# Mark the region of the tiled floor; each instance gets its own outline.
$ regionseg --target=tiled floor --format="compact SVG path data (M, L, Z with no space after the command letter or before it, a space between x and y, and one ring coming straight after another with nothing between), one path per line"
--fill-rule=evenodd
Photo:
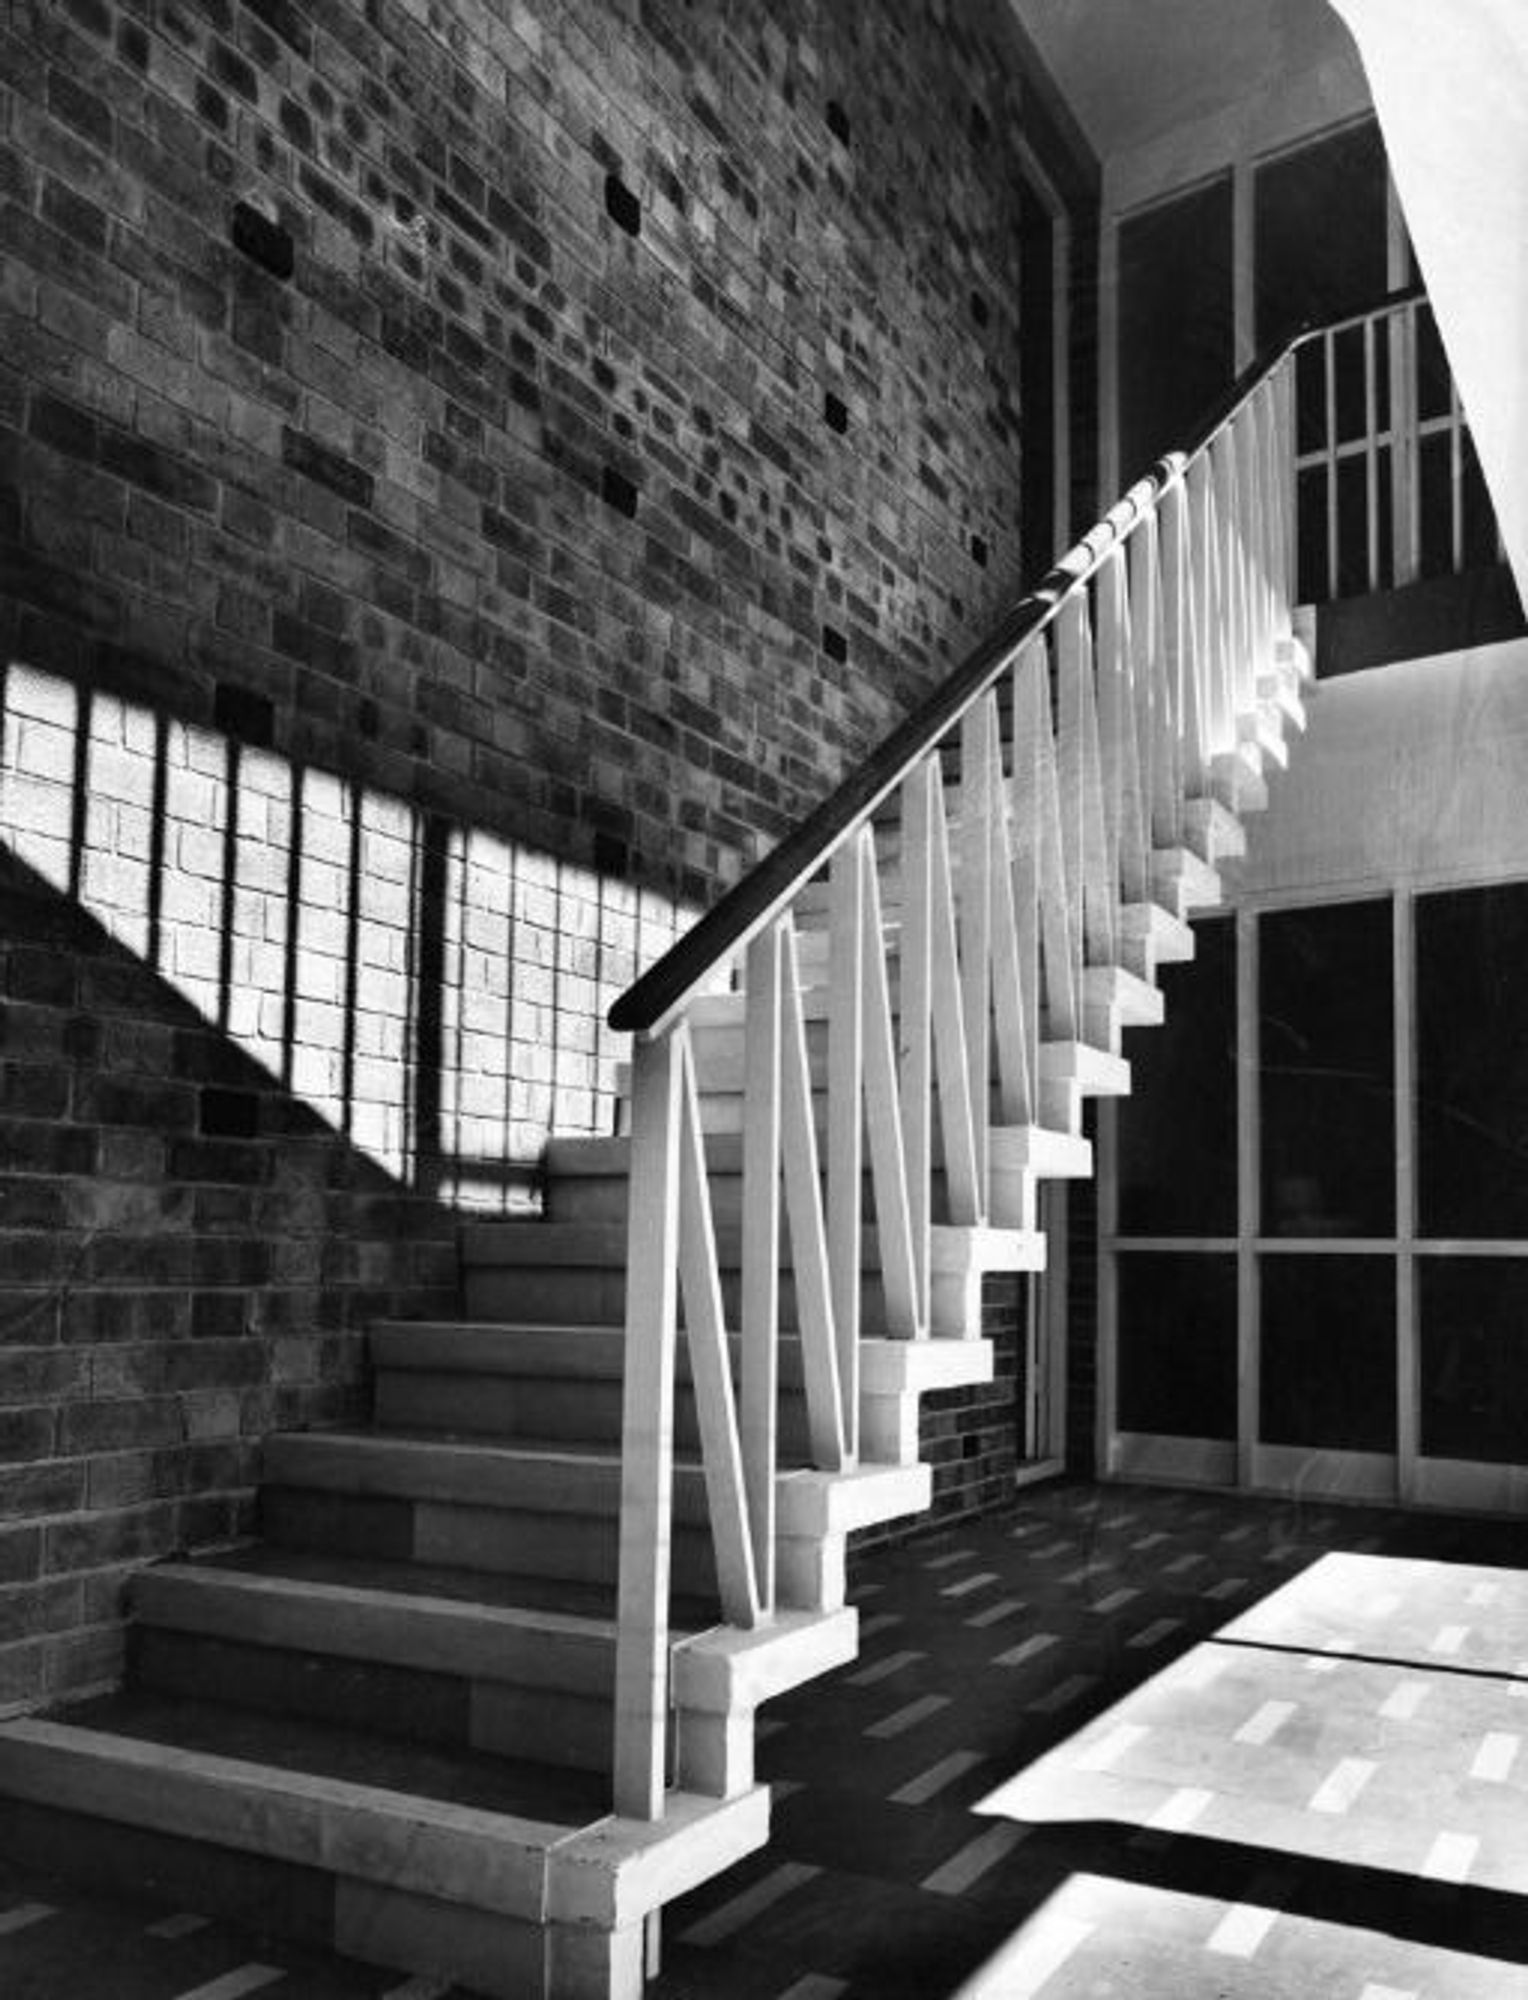
M760 1767L776 1783L775 1838L768 1850L670 1910L664 1971L651 2000L1222 2000L1528 2000L1528 1531L1505 1526L1073 1484L1029 1491L1012 1515L861 1559L855 1570L864 1646L856 1664L764 1711ZM0 1872L0 1994L7 2000L300 2000L438 2000L452 1989L314 1958L217 1923L83 1896L78 1888Z
M1016 1515L870 1559L857 1572L865 1645L853 1668L772 1708L760 1763L782 1790L771 1849L670 1913L666 1972L654 2000L864 2000L959 1995L961 2000L1206 2000L1245 1995L1327 2000L1508 2000L1528 1994L1528 1580L1528 1536L1515 1527L1072 1484L1028 1494Z

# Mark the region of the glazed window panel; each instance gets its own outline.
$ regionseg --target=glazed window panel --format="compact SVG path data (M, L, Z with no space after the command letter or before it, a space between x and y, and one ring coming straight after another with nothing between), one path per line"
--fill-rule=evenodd
M1419 1447L1425 1456L1513 1464L1528 1464L1528 1260L1472 1257L1455 1259L1423 1258L1418 1263L1421 1398Z
M1510 885L1420 896L1416 904L1418 1233L1431 1238L1528 1238L1528 889L1528 884Z
M1192 962L1164 967L1165 1025L1131 1040L1132 1089L1119 1114L1119 1229L1123 1235L1232 1236L1237 1226L1235 925L1225 918L1195 924L1196 954Z
M1395 1231L1395 1145L1392 909L1388 899L1266 914L1259 923L1260 1087L1263 1233L1289 1237L1390 1237Z
M1261 1272L1260 1438L1265 1444L1321 1449L1393 1453L1396 1448L1396 1285L1394 1261L1384 1255L1282 1255L1264 1257Z
M1119 1303L1118 1425L1123 1431L1214 1440L1234 1440L1237 1426L1237 1262L1233 1255L1213 1253L1143 1252L1124 1255L1118 1259Z

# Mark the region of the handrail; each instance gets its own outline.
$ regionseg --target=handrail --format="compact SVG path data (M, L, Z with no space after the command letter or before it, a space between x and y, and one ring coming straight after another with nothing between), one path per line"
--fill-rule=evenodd
M1130 537L1163 493L1182 480L1188 466L1212 445L1263 380L1304 342L1426 297L1425 288L1417 285L1386 293L1369 307L1328 323L1312 323L1262 352L1215 405L1185 450L1168 454L1099 521L1006 616L921 706L910 714L828 797L614 1002L607 1017L612 1030L637 1034L660 1033L712 970L750 942L943 738L957 719L996 681L1019 647L1053 622L1065 602L1092 580L1109 552Z

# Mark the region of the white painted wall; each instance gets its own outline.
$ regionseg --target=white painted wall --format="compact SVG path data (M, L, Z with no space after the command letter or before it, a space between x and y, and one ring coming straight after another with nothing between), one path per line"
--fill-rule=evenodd
M1528 639L1388 666L1319 683L1312 697L1309 734L1293 746L1290 770L1273 781L1269 811L1249 823L1249 858L1240 866L1239 893L1280 898L1385 887L1416 887L1528 877Z

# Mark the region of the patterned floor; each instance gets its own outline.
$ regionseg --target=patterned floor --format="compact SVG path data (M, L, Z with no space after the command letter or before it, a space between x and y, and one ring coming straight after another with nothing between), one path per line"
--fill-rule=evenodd
M1067 1483L1026 1493L1013 1514L864 1558L854 1568L864 1644L856 1664L765 1711L760 1766L776 1786L775 1839L767 1851L670 1910L657 2000L1236 2000L1528 2000L1528 1531L1507 1526ZM444 2000L453 1988L311 1957L196 1916L87 1898L76 1887L0 1871L0 1996L21 2000Z

